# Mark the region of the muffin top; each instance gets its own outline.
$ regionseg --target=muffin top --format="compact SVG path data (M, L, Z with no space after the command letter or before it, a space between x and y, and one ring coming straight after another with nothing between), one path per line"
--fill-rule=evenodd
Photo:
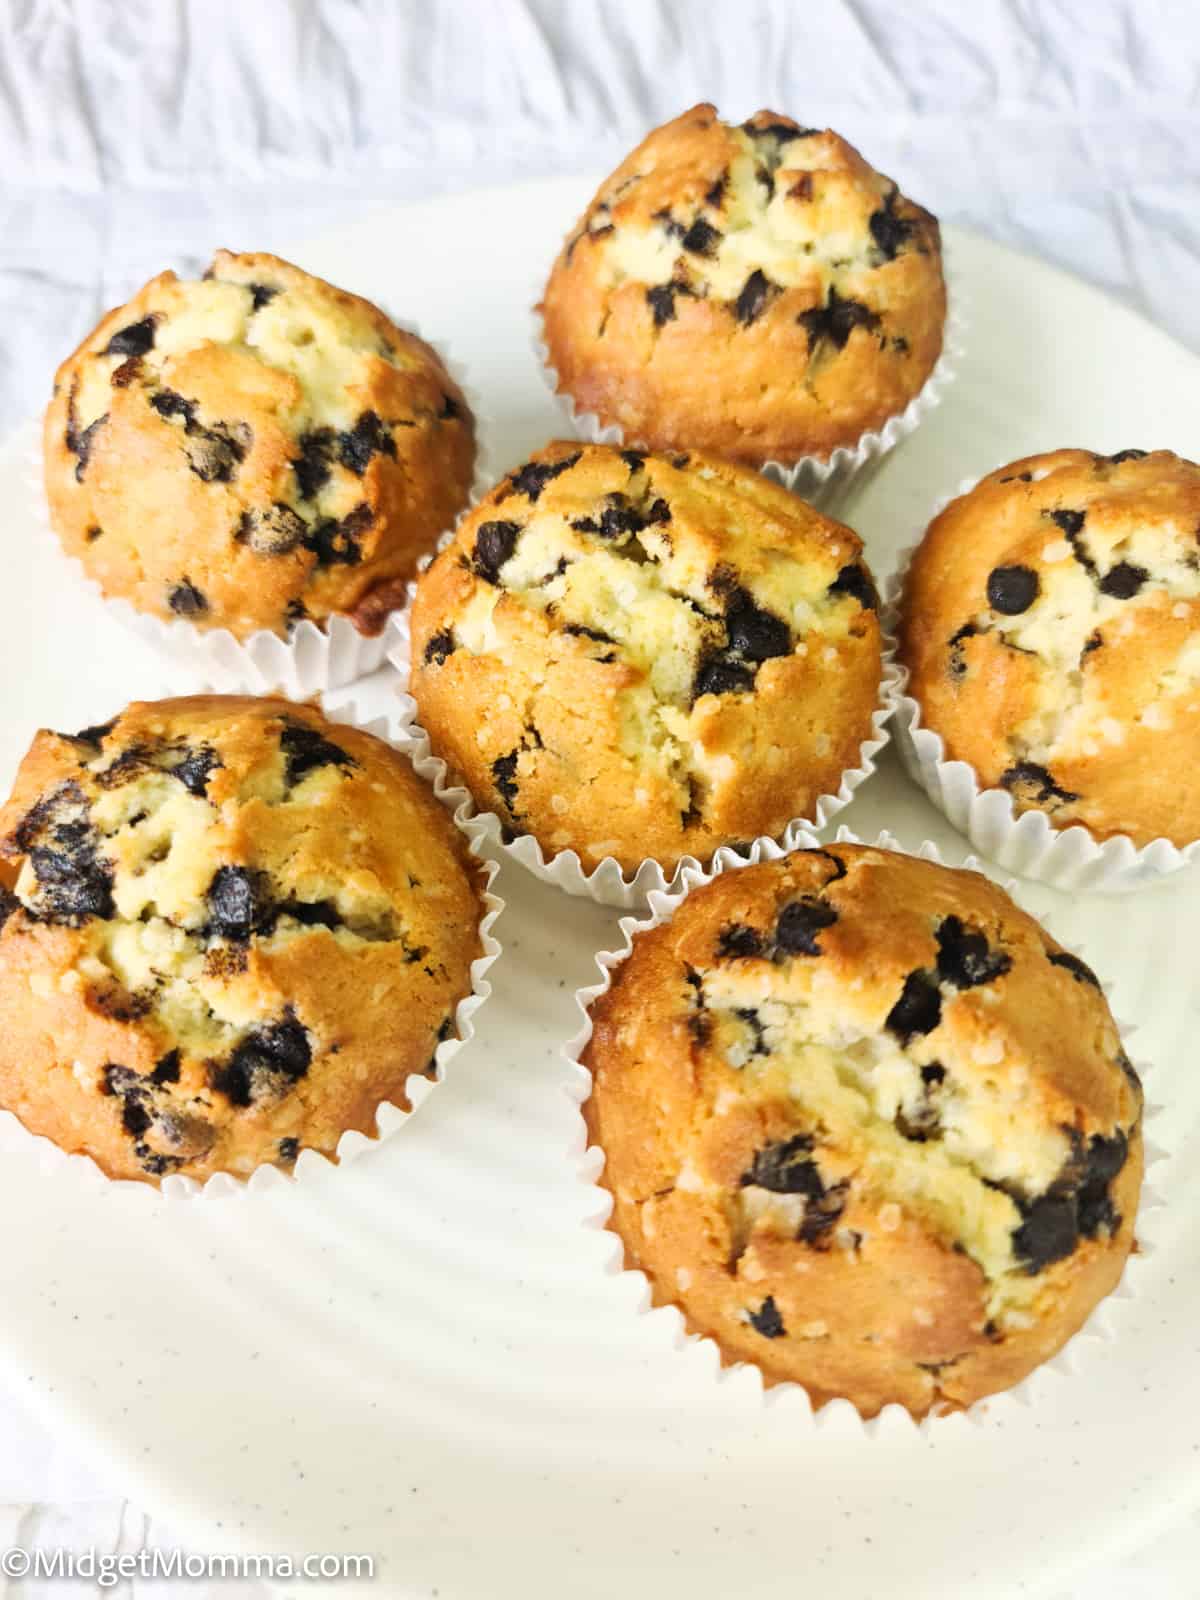
M640 936L592 1012L595 1030L584 1057L595 1081L585 1112L614 1200L613 1224L661 1302L678 1302L696 1330L716 1336L727 1358L755 1360L771 1378L801 1381L818 1400L844 1395L868 1415L893 1401L921 1415L936 1403L964 1404L1013 1383L1064 1343L1118 1278L1132 1240L1141 1169L1140 1089L1094 975L985 878L872 847L838 844L723 874L685 899L671 920Z
M106 593L166 620L181 617L202 628L225 627L240 639L261 628L283 634L296 621L348 614L363 632L378 632L388 611L402 602L405 582L468 500L474 461L474 422L462 394L431 346L396 327L379 309L271 255L218 252L202 281L183 281L166 271L106 317L59 369L44 428L45 477L52 519L63 544Z
M0 941L0 1105L68 1150L88 1153L111 1177L155 1179L171 1174L247 1173L264 1162L289 1167L304 1146L332 1155L345 1129L373 1133L378 1103L404 1104L408 1075L430 1071L436 1044L454 1034L456 1005L471 989L470 964L481 952L479 875L450 819L403 757L372 735L329 723L315 708L272 698L204 696L131 705L113 723L74 734L38 733L0 816L0 867L7 862Z
M981 787L1003 786L1019 811L1042 809L1057 827L1082 822L1098 837L1127 834L1140 846L1162 836L1182 846L1200 837L1200 792L1195 775L1200 749L1200 467L1165 451L1126 450L1107 458L1082 450L1063 450L1021 459L990 474L934 519L912 561L903 598L901 651L925 725L942 736L947 759L961 759L975 768Z
M604 183L553 265L541 308L551 365L576 404L623 428L626 441L659 450L695 446L750 465L830 454L903 411L928 378L941 352L946 303L937 222L833 132L809 129L763 110L739 127L725 123L704 103L653 132Z
M420 579L412 617L412 690L435 749L460 774L481 808L496 811L515 831L533 833L547 853L573 848L588 869L611 855L629 872L651 856L669 872L684 854L706 859L720 845L778 832L836 789L870 733L882 672L874 588L856 535L755 473L693 453L671 458L558 442L506 477L460 525L456 538Z

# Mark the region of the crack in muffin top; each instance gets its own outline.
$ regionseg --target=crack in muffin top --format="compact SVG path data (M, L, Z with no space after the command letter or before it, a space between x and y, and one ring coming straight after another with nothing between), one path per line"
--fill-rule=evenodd
M304 1145L332 1152L345 1128L369 1131L380 1100L403 1100L407 1075L427 1071L438 1041L451 1035L456 1004L470 990L469 963L479 952L479 896L461 838L405 761L379 739L328 723L316 709L279 700L213 696L133 705L111 724L72 735L39 733L0 818L0 852L11 864L0 945L0 1101L36 1130L89 1153L114 1175L147 1177L249 1170L265 1161L289 1165Z
M868 1410L892 1398L921 1411L939 1397L968 1400L977 1381L999 1388L1045 1356L1046 1330L1128 1252L1140 1169L1141 1092L1094 974L985 879L866 846L835 845L723 876L691 894L668 922L642 936L593 1012L595 1032L585 1057L596 1082L586 1113L616 1202L615 1223L636 1261L653 1273L657 1298L678 1300L693 1322L773 1372L839 1394L861 1382Z
M180 280L168 272L151 281L128 305L110 313L59 371L46 426L47 485L54 522L64 542L107 591L161 617L182 616L201 627L227 626L239 637L260 627L282 632L304 616L319 621L337 610L373 632L423 554L466 501L473 467L475 426L462 394L432 347L398 328L375 307L272 256L218 251L203 281Z
M1100 837L1123 833L1143 844L1163 835L1180 846L1200 837L1200 800L1193 779L1200 729L1200 467L1165 451L1124 450L1109 458L1078 449L1028 457L995 470L934 519L915 555L905 584L901 650L925 724L943 737L947 758L968 761L985 787L1001 785L1012 794L1017 810L1043 809L1058 827L1081 821Z
M740 127L722 123L711 105L701 105L652 133L602 187L554 264L542 306L548 346L562 386L583 406L625 429L627 440L660 449L693 444L751 464L831 453L903 409L923 384L940 353L945 304L937 223L837 136L761 111ZM704 362L705 382L695 383L696 362Z
M413 613L413 693L436 748L462 776L483 808L495 809L516 832L533 832L548 852L572 847L591 866L610 853L629 868L650 854L664 864L780 829L838 787L843 770L856 764L878 699L881 666L874 586L855 534L753 473L695 454L670 457L560 442L509 475L461 524L455 540L421 578Z

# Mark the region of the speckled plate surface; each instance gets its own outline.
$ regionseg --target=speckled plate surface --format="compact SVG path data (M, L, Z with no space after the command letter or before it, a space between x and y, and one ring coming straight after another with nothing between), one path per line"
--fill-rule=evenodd
M140 1501L209 1549L374 1551L386 1592L451 1600L610 1600L614 1593L693 1600L773 1600L785 1585L853 1598L1050 1595L1200 1498L1200 1353L1192 1288L1200 1272L1200 1078L1191 1062L1200 884L1194 872L1120 902L1027 887L1020 898L1089 950L1135 1035L1166 1156L1153 1178L1166 1203L1136 1297L1121 1306L1116 1340L1081 1337L1075 1378L1034 1383L1030 1405L998 1404L918 1430L890 1413L869 1431L835 1407L812 1420L798 1403L767 1401L746 1371L718 1379L705 1345L676 1345L670 1318L639 1315L639 1279L606 1270L611 1245L585 1221L594 1204L571 1149L578 1123L556 1047L575 1030L571 994L594 977L593 951L616 944L614 912L563 896L504 861L497 887L508 903L485 1030L402 1134L343 1169L215 1204L162 1206L151 1191L62 1180L9 1118L0 1118L0 1369ZM880 578L944 485L1029 451L1065 445L1191 449L1199 365L1163 335L1063 273L957 233L953 250L972 297L972 342L948 402L888 461L851 514ZM553 181L397 211L295 250L301 263L452 339L491 415L497 461L512 462L560 426L527 347L527 310L558 241L592 190L588 181ZM92 604L67 563L37 547L23 470L28 434L0 455L4 542L15 594L0 635L5 702L0 757L4 785L36 725L81 726L162 685L158 659ZM968 848L889 758L839 820L866 837L886 826L910 847L931 836L953 862Z

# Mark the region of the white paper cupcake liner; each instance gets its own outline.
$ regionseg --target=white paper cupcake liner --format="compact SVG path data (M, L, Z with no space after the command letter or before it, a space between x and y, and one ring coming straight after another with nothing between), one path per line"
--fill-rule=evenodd
M78 560L67 556L51 524L44 486L42 439L40 428L27 461L30 501L41 534L72 567L94 596L123 627L139 636L164 658L173 684L180 688L200 680L223 691L261 692L276 686L292 697L302 698L347 685L379 668L385 660L387 624L377 635L363 635L348 617L333 614L323 626L306 619L295 624L285 637L264 629L239 640L226 628L202 629L183 618L167 621L138 609L125 599L107 596ZM473 478L464 510L472 507L491 484L492 470L481 404L460 363L452 358L443 344L428 339L416 326L392 317L396 327L423 340L437 354L466 399L475 420L476 452Z
M1169 1153L1154 1140L1162 1110L1146 1098L1142 1118L1145 1171L1137 1214L1136 1240L1117 1286L1094 1308L1084 1326L1061 1349L1013 1388L986 1397L964 1410L930 1414L918 1422L901 1404L889 1403L873 1418L865 1420L849 1400L837 1398L816 1409L802 1384L766 1380L757 1364L726 1358L714 1336L693 1332L682 1309L673 1302L654 1306L651 1279L640 1268L629 1266L623 1239L611 1224L612 1196L602 1180L605 1161L602 1149L590 1145L582 1108L592 1092L591 1075L579 1060L592 1036L591 1005L610 989L615 971L630 955L636 937L668 920L689 893L723 873L752 864L723 848L709 869L688 869L681 887L651 893L648 915L620 918L621 946L595 955L600 980L575 992L581 1027L560 1052L570 1078L563 1089L580 1112L573 1151L581 1182L591 1190L595 1203L584 1225L605 1235L609 1248L604 1268L630 1285L628 1297L636 1313L674 1326L674 1343L679 1350L709 1368L712 1380L741 1386L747 1409L782 1406L821 1432L874 1437L968 1424L982 1429L1003 1421L1010 1408L1053 1404L1054 1390L1064 1377L1086 1383L1089 1353L1122 1337L1128 1305L1140 1291L1148 1258L1153 1254L1164 1202L1150 1180L1151 1169L1166 1160ZM885 830L869 842L842 826L832 843L867 843L945 865L938 847L928 840L910 852ZM777 861L792 848L821 848L824 842L811 833L801 835L788 847L764 840L760 860ZM1114 1017L1119 1032L1126 1045L1137 1028ZM974 856L963 861L962 870L986 871ZM1133 1063L1145 1087L1149 1074L1145 1063ZM994 878L1015 900L1014 881ZM1086 962L1086 951L1074 940L1070 948ZM1042 915L1039 923L1053 934L1050 920Z
M471 859L483 869L483 915L478 926L482 952L470 965L471 992L459 1002L455 1012L453 1036L437 1044L433 1055L434 1075L410 1074L403 1087L411 1107L410 1111L385 1100L376 1107L374 1133L370 1136L352 1129L341 1134L334 1161L314 1149L302 1149L291 1173L266 1163L244 1178L220 1171L202 1182L181 1174L166 1176L159 1185L108 1177L88 1155L67 1153L46 1137L30 1133L13 1113L0 1109L6 1132L5 1150L26 1146L37 1151L40 1172L58 1183L69 1181L94 1189L120 1187L149 1193L156 1201L175 1202L243 1194L309 1180L323 1169L351 1162L401 1128L443 1080L450 1061L476 1034L476 1017L493 991L486 975L503 950L493 931L506 902L492 890L500 866L485 853L487 831L472 819L453 819L465 837ZM320 704L324 715L333 723L350 726L380 738L407 757L420 778L431 783L430 764L395 716L363 717L350 690L341 692L336 705ZM195 692L219 691L218 684L202 683Z
M973 768L964 761L946 759L943 737L922 725L920 704L911 694L900 693L895 724L896 744L906 770L950 821L984 857L1012 873L1060 889L1119 894L1157 883L1200 858L1200 840L1181 848L1163 837L1140 847L1126 834L1099 840L1080 822L1058 829L1042 811L1016 812L1011 795L1004 788L982 788ZM882 623L893 659L897 662L902 689L907 689L909 673L898 661L898 634L904 582L919 541L903 551L897 568L885 585ZM930 522L955 499L975 488L980 478L965 479L953 493L938 500L930 514Z
M682 885L686 871L702 868L696 857L684 856L669 879L658 862L646 857L631 874L609 855L588 872L576 851L570 849L547 855L533 834L511 835L504 820L495 812L479 810L469 790L457 780L447 763L433 753L430 737L417 720L419 708L409 692L411 657L411 598L416 582L410 585L410 604L389 620L387 656L397 673L396 684L408 733L416 740L428 768L419 770L433 782L436 794L461 823L472 820L485 827L489 842L535 876L569 894L622 910L644 909L653 890L661 892ZM879 697L869 738L860 745L858 765L843 772L837 791L819 796L811 818L792 819L777 838L788 849L804 831L824 827L851 802L855 792L876 770L876 759L889 741L888 724L898 697L900 678L891 647L885 643ZM746 860L755 861L769 836L761 836L748 843ZM453 536L447 535L439 549Z
M956 374L964 352L968 321L961 284L951 273L948 256L943 244L943 267L947 284L947 314L941 354L922 388L903 411L888 419L880 429L864 433L853 447L837 447L828 458L806 455L791 464L768 460L758 470L824 512L837 515L870 481L887 455L904 439L912 435L931 411L940 405ZM618 424L604 422L597 414L581 409L569 392L561 388L545 337L541 311L533 310L532 346L540 371L550 393L576 437L590 443L637 447L640 441L628 437Z

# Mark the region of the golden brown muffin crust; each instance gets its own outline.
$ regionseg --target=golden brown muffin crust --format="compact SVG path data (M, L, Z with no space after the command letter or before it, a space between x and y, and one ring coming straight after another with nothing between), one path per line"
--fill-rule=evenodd
M648 1273L656 1303L678 1303L694 1330L715 1337L725 1359L755 1361L769 1380L801 1382L818 1403L843 1395L869 1416L893 1401L922 1416L933 1407L960 1406L1012 1385L1061 1347L1118 1281L1131 1246L1142 1168L1140 1089L1094 975L987 879L872 847L837 844L721 875L685 900L670 920L636 938L610 989L591 1007L594 1032L582 1058L594 1082L584 1111L629 1263Z
M812 455L824 458L903 411L924 384L941 353L946 304L937 220L907 199L834 132L809 129L764 110L739 127L720 122L714 106L702 103L651 133L601 187L553 265L541 308L547 345L560 387L582 407L623 428L627 442L661 450L694 446L754 466Z
M931 524L911 562L902 603L901 654L924 725L942 736L946 757L973 766L981 787L1001 786L1011 792L1017 812L1042 809L1057 828L1081 822L1100 839L1124 833L1140 846L1162 836L1183 847L1200 835L1200 467L1165 451L1123 451L1109 458L1076 448L1032 456L999 468L949 505Z
M882 664L874 588L857 536L759 475L697 454L667 458L559 441L503 480L460 525L455 540L420 578L412 618L412 691L434 748L472 792L477 804L536 837L547 854L573 848L588 870L610 854L629 872L651 856L669 873L684 854L706 859L719 845L777 833L839 787L843 771L858 764L878 701Z
M373 305L270 255L217 252L203 281L183 281L166 271L106 317L59 369L44 428L45 480L52 522L65 548L105 592L167 621L180 616L202 628L226 627L239 639L261 628L283 634L295 621L346 613L366 632L382 625L373 597L406 580L468 500L474 465L474 421L461 392L430 345L399 329Z
M0 936L0 1104L69 1152L87 1153L109 1176L153 1181L177 1172L201 1180L220 1170L243 1176L265 1162L289 1168L302 1147L333 1155L343 1131L374 1132L376 1109L385 1100L407 1107L406 1080L429 1069L438 1042L453 1035L457 1003L471 991L470 964L480 954L481 876L451 820L400 754L372 735L328 722L316 708L267 697L200 696L131 705L111 724L74 734L38 733L0 816L0 850L7 867Z

